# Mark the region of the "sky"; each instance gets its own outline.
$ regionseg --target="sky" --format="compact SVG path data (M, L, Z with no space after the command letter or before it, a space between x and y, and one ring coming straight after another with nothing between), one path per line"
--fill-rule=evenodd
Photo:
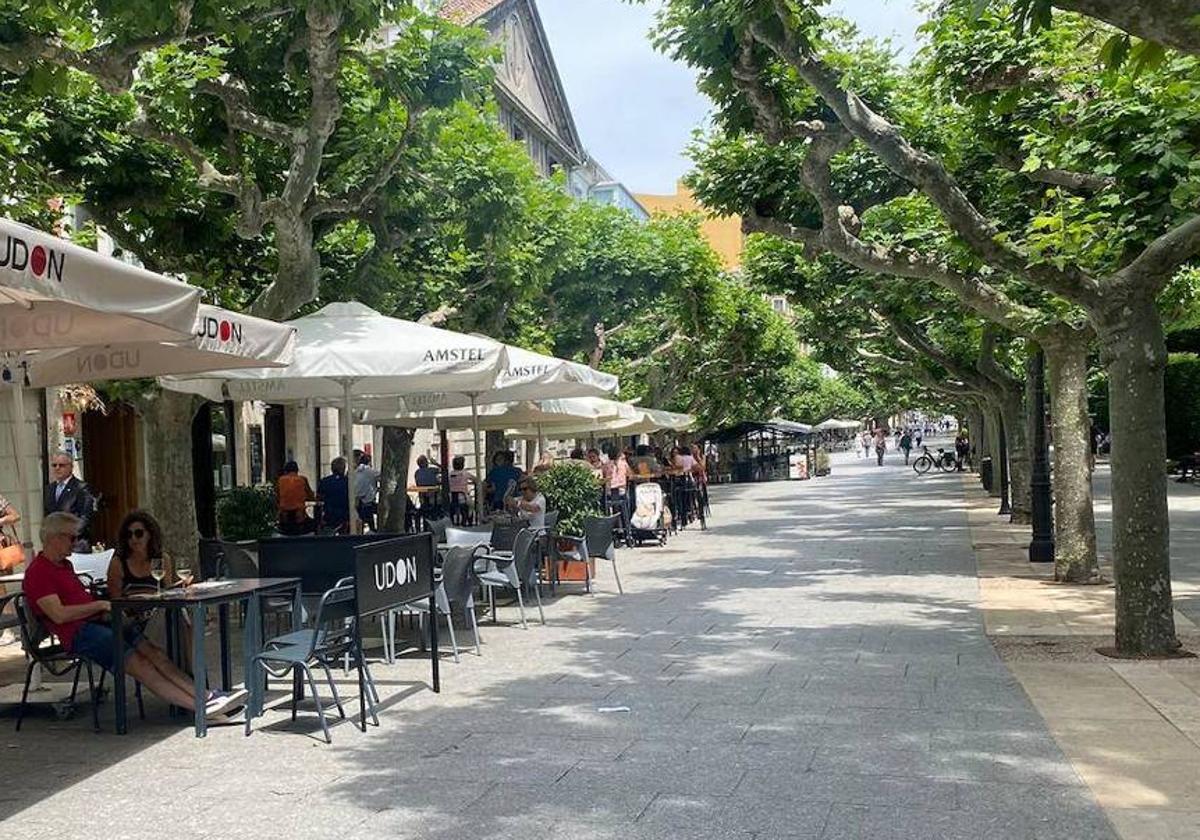
M642 193L673 193L675 183L691 167L683 152L695 129L704 125L709 104L696 90L691 70L654 51L646 35L653 22L657 1L635 6L620 0L536 0L580 135L592 156L631 191ZM833 0L830 8L856 22L864 34L892 38L904 51L911 51L921 16L915 9L918 0Z

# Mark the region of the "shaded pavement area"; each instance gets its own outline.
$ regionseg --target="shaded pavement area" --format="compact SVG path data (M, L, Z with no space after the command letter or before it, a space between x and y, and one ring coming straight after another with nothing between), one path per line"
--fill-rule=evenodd
M36 717L18 735L0 720L0 749L9 782L0 791L0 816L8 833L25 838L84 836L101 822L107 837L238 837L270 833L298 838L580 838L584 840L679 838L1069 840L1114 838L1111 826L984 635L962 483L956 475L916 478L893 458L883 469L839 455L829 479L716 488L710 531L689 530L662 547L620 553L626 595L617 595L608 569L600 568L597 596L562 594L546 607L548 627L482 624L483 655L444 661L442 695L427 691L427 662L415 657L374 670L385 704L381 728L334 727L332 747L322 743L311 713L293 725L282 711L267 713L251 738L225 727L199 742L152 705L126 738L92 733L85 714L64 723ZM501 608L501 622L515 619L515 609Z

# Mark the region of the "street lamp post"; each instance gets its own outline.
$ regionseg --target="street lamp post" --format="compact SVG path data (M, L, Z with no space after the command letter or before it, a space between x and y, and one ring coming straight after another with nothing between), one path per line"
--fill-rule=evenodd
M1043 351L1039 348L1033 359L1033 406L1034 426L1033 430L1031 476L1032 508L1032 538L1029 548L1029 562L1055 562L1055 545L1053 531L1051 490L1046 427L1045 394L1045 359Z
M999 450L998 454L999 466L1000 494L1001 500L998 515L1011 517L1009 477L1008 466L1008 457L1005 424L1001 412L996 413L997 421Z

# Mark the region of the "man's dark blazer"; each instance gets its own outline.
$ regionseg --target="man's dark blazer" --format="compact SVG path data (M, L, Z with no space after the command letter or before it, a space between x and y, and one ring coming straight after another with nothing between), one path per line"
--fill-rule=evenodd
M71 475L60 498L56 501L57 482L51 482L44 488L43 501L43 515L55 512L69 512L80 518L82 522L80 537L86 540L89 536L91 519L95 509L95 500L88 486L76 476Z

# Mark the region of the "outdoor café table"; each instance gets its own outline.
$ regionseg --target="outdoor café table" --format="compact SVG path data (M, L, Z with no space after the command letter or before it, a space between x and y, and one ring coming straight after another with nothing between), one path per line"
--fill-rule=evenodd
M114 702L116 733L125 734L127 723L124 669L125 647L123 628L125 610L143 610L149 607L189 611L192 621L192 668L194 676L195 737L206 736L205 699L207 693L204 633L206 609L243 601L248 602L243 640L245 663L245 682L248 693L245 714L254 716L261 707L262 680L251 677L254 672L253 657L263 645L261 598L291 590L294 598L293 630L298 630L301 619L301 578L283 578L251 578L195 584L189 587L164 590L161 594L130 595L110 598L114 649ZM228 629L222 621L222 658L228 658L228 644L223 640ZM228 664L223 662L222 673L228 673Z

